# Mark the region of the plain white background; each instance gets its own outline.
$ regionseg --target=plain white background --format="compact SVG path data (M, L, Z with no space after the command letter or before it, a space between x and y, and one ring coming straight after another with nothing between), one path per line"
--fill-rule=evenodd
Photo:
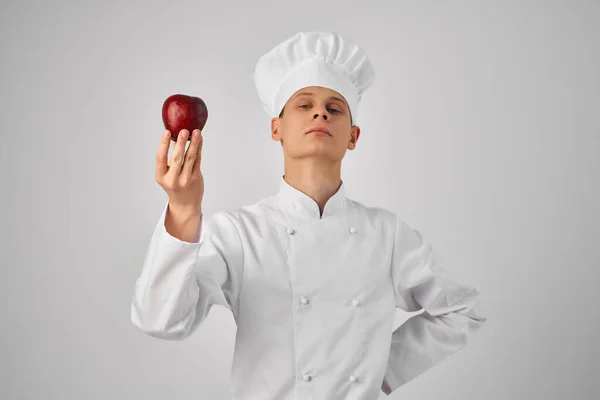
M277 191L283 169L282 149L270 136L270 118L263 110L250 77L259 56L298 31L336 31L368 51L377 72L375 84L363 97L358 124L363 129L356 150L347 152L342 172L349 197L369 205L389 208L426 234L446 257L446 265L480 290L488 323L466 348L393 393L390 399L596 399L600 397L598 267L600 108L600 7L597 1L146 1L12 1L2 1L0 16L2 51L0 95L2 192L0 375L0 399L227 399L235 326L229 310L217 307L193 337L181 342L161 341L139 333L130 322L130 302L151 235L167 196L154 179L155 155L162 131L161 106L168 95L182 93L203 97L209 108L202 163L207 187L203 205L205 214L250 204Z

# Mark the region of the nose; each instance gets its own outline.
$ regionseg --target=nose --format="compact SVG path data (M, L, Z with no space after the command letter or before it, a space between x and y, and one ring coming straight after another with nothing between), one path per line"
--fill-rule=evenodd
M327 116L324 112L323 117L324 118L322 119L327 120ZM314 116L315 120L317 117L318 119L319 113L316 113Z

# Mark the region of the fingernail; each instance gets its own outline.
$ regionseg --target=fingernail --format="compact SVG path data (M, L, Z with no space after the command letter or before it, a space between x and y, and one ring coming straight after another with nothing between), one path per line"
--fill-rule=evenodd
M197 139L200 135L200 132L199 131L195 131L194 135Z
M163 134L163 138L164 136L165 138L169 136L169 131L165 131Z

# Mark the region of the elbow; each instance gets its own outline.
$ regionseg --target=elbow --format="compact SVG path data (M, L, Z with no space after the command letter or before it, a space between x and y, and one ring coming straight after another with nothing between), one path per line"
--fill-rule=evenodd
M466 295L461 296L458 300L450 301L446 296L446 306L437 307L431 310L427 311L434 316L442 316L444 321L449 328L467 336L479 330L486 322L487 318L482 310L480 294L475 290L473 290Z
M194 319L193 314L190 318L177 321L173 321L160 315L154 315L150 313L142 313L133 301L131 308L131 322L138 330L145 334L158 339L173 341L180 341L185 339L191 335L192 331L192 323Z
M444 316L444 319L449 331L455 333L455 339L463 345L466 345L473 335L481 329L485 323L487 319L481 315L473 316L464 315L457 313L453 313Z
M487 317L482 309L481 303L481 299L477 295L472 302L467 303L467 307L456 313L457 317L462 319L463 324L467 326L464 328L467 333L473 333L479 330L483 327L487 321Z
M437 327L434 331L439 336L439 340L450 345L457 350L461 348L467 344L475 333L480 330L488 319L479 313L456 311L443 314L432 315L426 311L419 316L421 316Z
M148 328L146 327L142 328L138 326L138 329L145 334L152 337L163 340L174 341L180 341L185 339L189 337L189 333L185 331L181 330L174 330L156 329Z

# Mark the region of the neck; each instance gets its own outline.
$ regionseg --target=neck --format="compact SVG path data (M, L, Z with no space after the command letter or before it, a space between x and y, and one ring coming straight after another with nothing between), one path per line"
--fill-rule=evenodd
M341 165L339 164L333 167L330 165L325 168L309 164L307 165L290 165L286 164L283 178L289 185L304 193L313 199L318 204L321 216L327 202L339 189L341 185Z

